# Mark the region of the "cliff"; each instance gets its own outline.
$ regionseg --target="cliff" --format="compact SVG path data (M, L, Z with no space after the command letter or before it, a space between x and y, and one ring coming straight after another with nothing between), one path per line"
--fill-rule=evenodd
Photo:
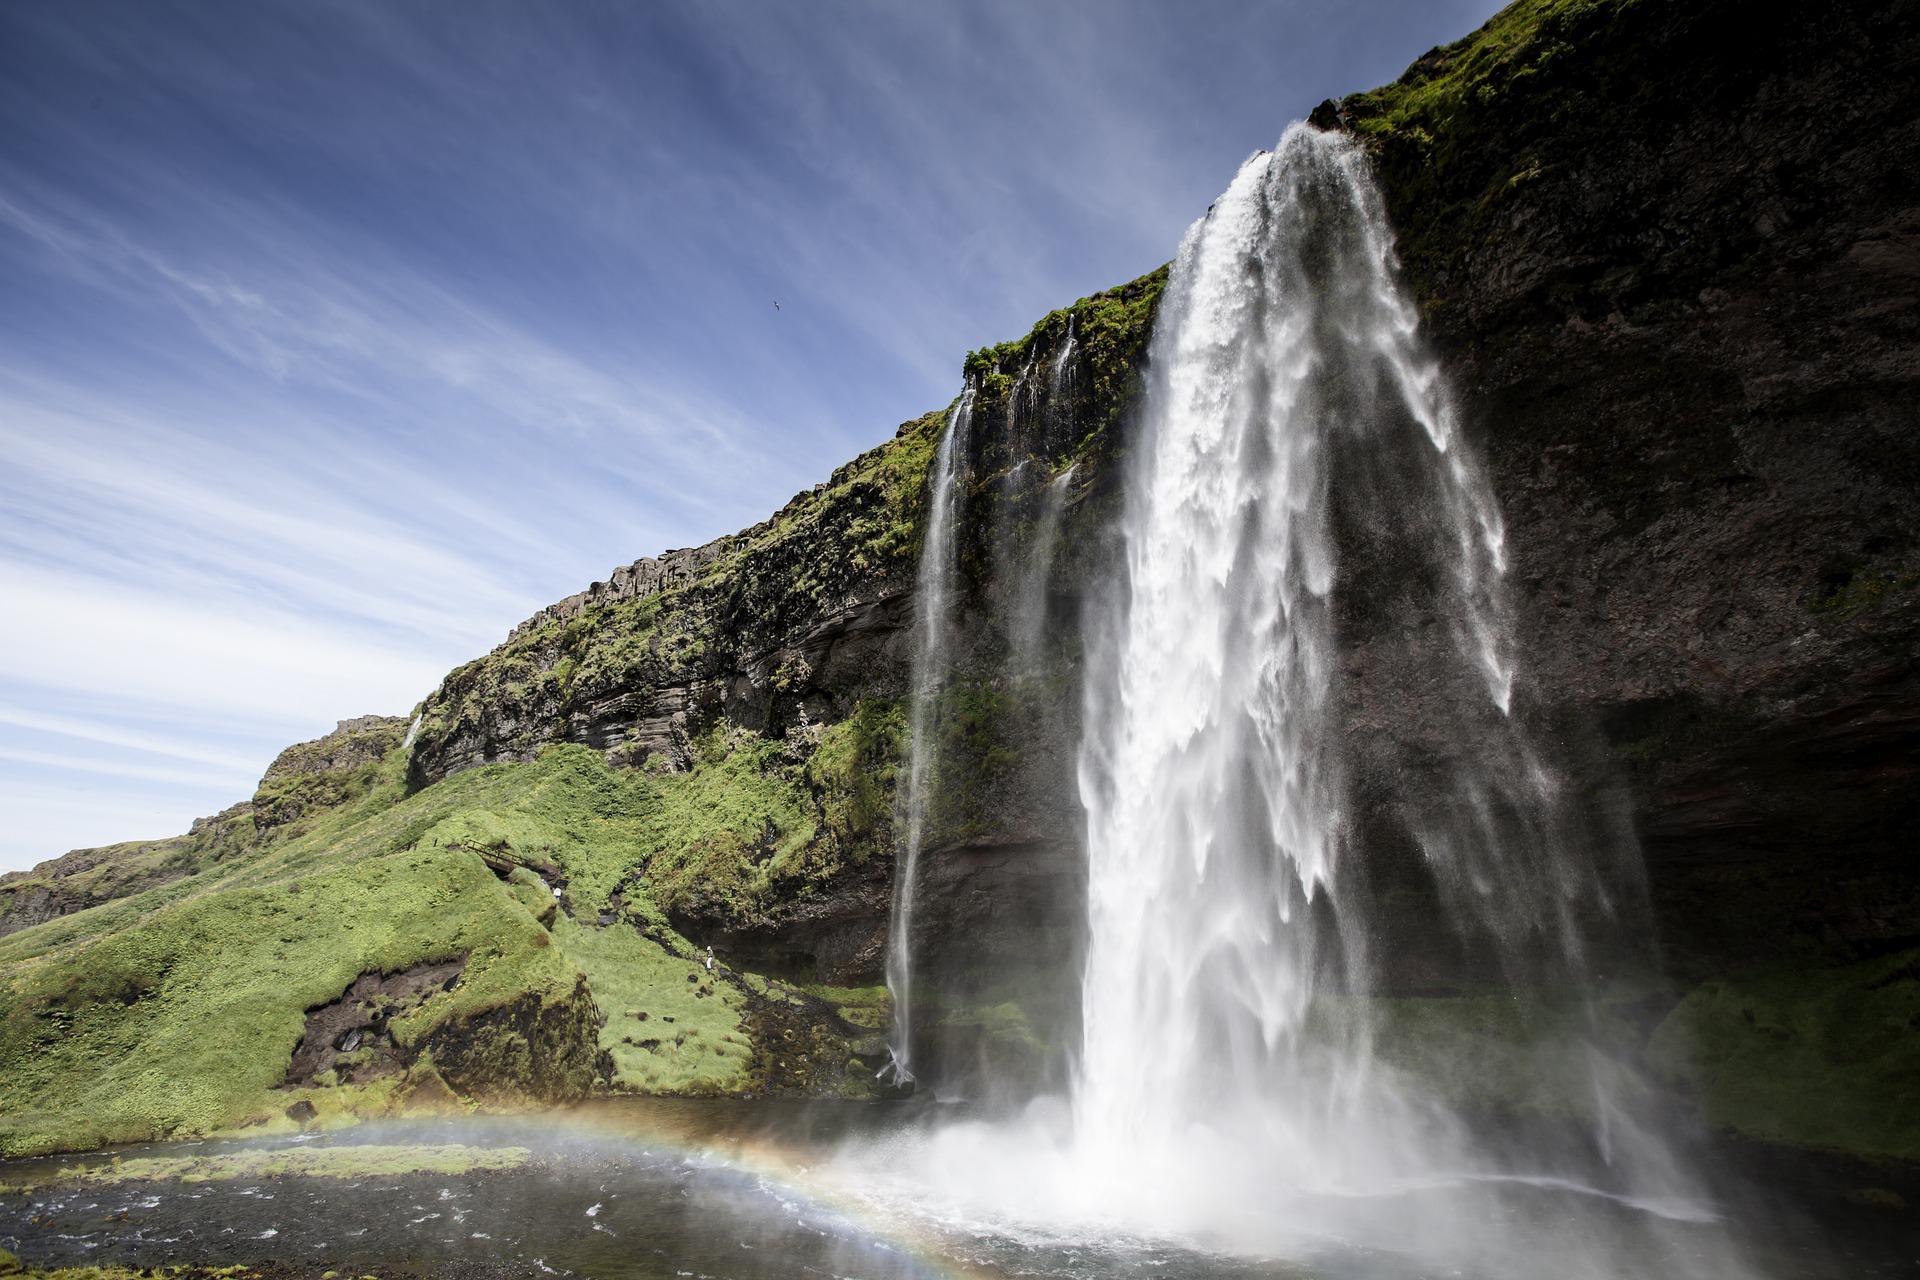
M1920 723L1920 447L1911 425L1920 371L1920 131L1916 5L1881 1L1832 10L1656 0L1521 0L1467 39L1422 57L1397 84L1319 107L1313 120L1366 141L1398 233L1403 266L1503 507L1525 659L1520 708L1575 761L1593 829L1643 851L1659 949L1679 984L1624 1005L1649 1073L1698 1083L1711 1121L1752 1137L1863 1153L1920 1156L1910 1031L1920 1010L1914 751ZM624 567L518 626L497 650L451 673L408 720L370 718L282 755L252 800L171 841L79 852L1 883L0 1084L0 1151L285 1120L295 1101L329 1115L617 1090L864 1092L875 1061L915 588L929 467L953 406L914 421L752 530ZM1025 338L969 355L957 674L935 714L937 787L916 936L929 986L925 1053L951 1077L1055 1072L1072 1029L1081 823L1073 788L1080 605L1106 558L1129 422L1164 271L1046 316ZM1351 503L1340 527L1340 573L1371 585L1338 617L1361 800L1355 836L1382 870L1389 990L1471 1021L1481 975L1422 929L1429 887L1390 815L1403 795L1432 785L1444 701L1425 683L1391 513ZM453 964L445 987L401 980L404 1012L346 1051L360 987ZM133 1050L168 1065L165 1084L118 1064ZM1364 494L1366 461L1344 458L1335 481ZM75 1099L106 1095L109 1115L80 1117Z

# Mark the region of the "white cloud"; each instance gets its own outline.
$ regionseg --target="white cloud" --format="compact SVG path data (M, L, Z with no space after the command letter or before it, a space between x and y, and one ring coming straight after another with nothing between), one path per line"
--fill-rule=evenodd
M0 632L0 665L16 682L29 686L176 706L184 713L327 725L346 714L371 711L401 714L435 686L446 668L439 661L370 641L353 631L270 609L207 612L181 600L78 575L0 564L0 594L11 620Z
M11 748L0 744L0 761L72 772L90 773L136 781L165 783L177 787L194 788L229 796L250 789L254 781L245 765L232 768L193 770L146 765L105 758Z
M206 748L186 739L164 736L127 728L113 721L93 720L44 713L0 704L0 724L30 731L37 735L51 735L206 765L221 775L254 778L261 772L255 761L246 756Z

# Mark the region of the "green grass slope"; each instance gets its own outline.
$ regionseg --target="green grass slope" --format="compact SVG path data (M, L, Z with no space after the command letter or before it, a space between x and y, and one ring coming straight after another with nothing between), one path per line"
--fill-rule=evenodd
M532 762L473 769L412 795L403 787L404 752L389 751L352 803L306 814L285 839L185 878L0 939L0 1155L66 1149L255 1125L289 1127L288 1107L305 1100L322 1120L431 1106L555 1101L600 1089L707 1093L753 1085L748 984L724 968L708 974L693 947L667 927L650 894L708 882L749 898L756 891L800 892L819 819L802 758L779 758L766 743L719 743L695 772L665 777L612 769L596 751L556 746ZM406 1070L360 1082L284 1087L307 1011L339 998L360 974L391 974L445 960L465 960L456 984L395 1015L390 1035L408 1060ZM761 857L771 814L789 848Z

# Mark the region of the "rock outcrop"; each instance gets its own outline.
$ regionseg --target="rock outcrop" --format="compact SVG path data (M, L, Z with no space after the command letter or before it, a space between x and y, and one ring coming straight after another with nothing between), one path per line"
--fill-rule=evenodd
M268 768L250 804L255 828L262 834L298 821L308 813L338 807L366 790L383 758L401 742L409 727L405 718L370 715L341 721L331 734L284 749Z
M195 820L187 835L73 851L24 871L0 875L0 937L183 878L249 848L254 838L252 802L241 802L215 815Z
M300 827L300 819L342 807L366 794L382 758L402 741L408 722L401 718L370 715L342 721L331 734L286 748L267 769L252 799L193 822L186 835L73 851L27 870L0 876L0 936L182 879L241 856Z

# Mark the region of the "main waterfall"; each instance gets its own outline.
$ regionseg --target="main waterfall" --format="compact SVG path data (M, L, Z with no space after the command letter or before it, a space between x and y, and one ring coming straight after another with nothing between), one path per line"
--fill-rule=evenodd
M863 1163L918 1208L1046 1232L1199 1241L1208 1246L1321 1261L1343 1249L1383 1249L1478 1277L1534 1275L1548 1253L1562 1276L1745 1276L1671 1139L1664 1105L1608 1047L1602 978L1626 981L1646 926L1637 912L1637 852L1528 718L1529 695L1508 612L1502 520L1398 277L1390 226L1357 144L1299 124L1246 165L1181 246L1151 339L1145 393L1130 429L1116 563L1088 593L1078 778L1088 866L1081 1044L1065 1100L1038 1099L1019 1118L957 1119ZM1410 965L1407 923L1461 974L1449 1015L1480 1017L1498 1040L1449 1039L1395 1001L1388 973ZM1460 1104L1459 1077L1494 1068L1475 1057L1496 1044L1519 1089L1551 1075L1562 1093L1492 1117ZM954 532L943 464L927 548L928 566L942 572ZM911 909L922 749L916 742L902 907ZM924 575L917 709L929 695L927 608L951 603ZM1618 1217L1597 1229L1569 1208L1501 1197L1552 1194ZM1366 546L1365 575L1341 563L1351 542Z
M1298 1175L1324 1181L1371 1148L1335 1140L1364 1098L1378 1122L1382 1098L1365 1089L1370 1063L1368 1018L1350 996L1368 989L1372 915L1365 876L1348 845L1340 729L1331 706L1341 667L1332 615L1334 591L1370 589L1339 577L1331 535L1332 451L1342 442L1401 453L1407 478L1390 497L1438 515L1438 611L1459 624L1456 660L1479 672L1484 703L1505 715L1513 676L1496 593L1503 560L1499 520L1472 463L1459 452L1442 379L1415 342L1416 314L1395 286L1390 235L1358 149L1338 136L1296 126L1275 152L1256 155L1183 243L1156 329L1124 520L1125 552L1115 610L1095 631L1080 777L1090 863L1084 1052L1073 1103L1081 1142L1161 1157L1207 1128L1299 1161ZM1492 893L1529 896L1541 862L1495 846L1481 850Z

